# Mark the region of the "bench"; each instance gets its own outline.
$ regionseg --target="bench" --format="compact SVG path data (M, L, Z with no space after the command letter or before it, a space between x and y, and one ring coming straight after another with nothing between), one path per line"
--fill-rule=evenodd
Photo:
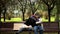
M60 32L58 23L54 22L49 23L45 22L43 22L44 28L45 29L44 32ZM18 30L14 30L14 24L16 24L16 23L0 23L0 30L3 31L16 31ZM22 23L17 23L18 24L16 25L20 24Z

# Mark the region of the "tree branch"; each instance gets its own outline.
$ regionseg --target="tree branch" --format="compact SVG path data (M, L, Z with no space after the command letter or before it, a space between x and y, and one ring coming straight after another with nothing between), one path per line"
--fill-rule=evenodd
M54 0L53 5L50 9L51 10L54 8L56 0L55 2Z
M52 3L51 1L50 6L56 2L56 0L52 0Z
M22 5L21 1L19 0L18 0L20 3Z
M50 6L53 4L54 0L52 0L52 3L51 1Z
M41 0L48 6L49 6L48 2L44 1L46 0Z
M55 5L54 5L49 9L52 10L53 9Z

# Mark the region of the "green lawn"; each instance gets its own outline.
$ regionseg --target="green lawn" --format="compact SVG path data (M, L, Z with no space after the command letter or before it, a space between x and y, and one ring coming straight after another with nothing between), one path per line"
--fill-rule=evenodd
M11 20L6 19L5 21L8 22L21 22L22 20L22 18L11 18ZM4 22L4 19L2 17L1 21Z
M55 17L51 17L50 20L52 22L56 21L55 20ZM42 18L42 22L48 22L48 19Z
M8 22L21 22L22 20L22 18L11 18L11 20L6 19L5 21ZM51 19L51 22L54 22L55 21L55 17L51 17L50 21ZM48 19L42 18L43 23L44 22L48 22ZM4 19L2 17L1 21L4 22Z

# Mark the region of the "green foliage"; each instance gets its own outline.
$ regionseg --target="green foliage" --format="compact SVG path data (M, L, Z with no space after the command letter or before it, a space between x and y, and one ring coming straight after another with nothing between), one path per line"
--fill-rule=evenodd
M52 11L51 10L51 15L56 15L57 13L57 8L56 5Z

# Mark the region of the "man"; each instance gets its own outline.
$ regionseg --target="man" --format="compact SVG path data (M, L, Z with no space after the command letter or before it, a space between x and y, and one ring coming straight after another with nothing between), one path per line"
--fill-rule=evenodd
M32 29L29 27L33 26L31 27L37 26L36 22L38 17L38 15L33 15L28 19L27 20L23 25L25 26L21 26L23 27L15 34L18 34L22 32L25 28L29 28L27 29L30 30Z
M34 33L37 34L38 34L38 30L39 30L39 34L43 34L43 26L41 17L38 17L38 20L40 20L36 22L37 26L34 26Z
M31 18L33 18L29 21L31 22L27 22L34 28L34 34L38 34L38 30L39 30L39 34L43 34L43 26L42 19L39 13L34 14ZM33 20L32 21L32 19L33 19Z

